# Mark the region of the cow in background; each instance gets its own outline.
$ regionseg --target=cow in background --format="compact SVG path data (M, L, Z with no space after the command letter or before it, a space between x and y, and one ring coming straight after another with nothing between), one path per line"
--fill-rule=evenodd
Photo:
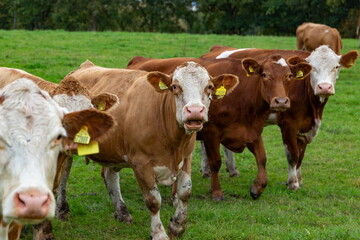
M9 235L14 239L18 238L22 224L36 224L55 215L55 198L52 191L57 167L57 161L60 151L71 149L74 145L73 139L83 126L87 127L90 137L95 140L102 136L114 123L113 119L110 115L91 109L69 113L65 108L59 106L47 92L40 89L32 80L21 78L6 85L0 92L0 207L0 239L7 240Z
M341 54L342 42L340 34L337 29L328 26L323 24L318 24L307 22L299 26L296 30L296 39L297 49L311 52L321 45L328 45L335 53L339 55Z
M294 56L294 55L303 57L313 68L310 75L306 77L302 81L292 82L289 91L289 97L291 101L291 106L288 111L270 115L267 124L278 124L281 130L287 158L289 166L289 170L287 184L289 188L295 190L299 188L302 183L301 170L301 164L303 159L307 144L309 144L317 134L321 123L323 110L330 96L335 94L335 85L341 68L351 68L355 62L358 56L358 52L354 50L342 55L337 55L328 46L321 46L311 53L297 50L280 50L276 49L272 50L256 49L239 49L214 45L209 52L201 56L204 58L220 58L241 59L251 57L258 59L262 59L275 53L287 58ZM236 167L233 155L229 150L225 150L226 163L236 169ZM202 174L207 174L206 156L202 156Z
M81 65L79 69L72 72L69 76L76 78L93 92L110 92L118 96L121 104L110 111L115 118L117 126L112 133L100 143L100 154L89 155L90 159L103 165L103 176L109 193L121 221L131 221L132 219L121 196L118 171L125 167L132 167L151 216L151 237L156 240L168 238L160 218L161 197L157 184L176 186L173 193L176 210L170 221L169 228L171 237L179 236L184 232L187 219L187 206L192 187L191 176L191 164L192 152L195 146L196 133L202 129L204 124L208 119L208 111L211 99L217 99L216 90L222 88L227 92L221 95L231 94L232 90L238 83L238 78L230 74L226 74L215 77L211 77L205 68L194 62L187 62L177 67L171 76L158 72L148 72L136 70L103 68L95 65L88 61Z

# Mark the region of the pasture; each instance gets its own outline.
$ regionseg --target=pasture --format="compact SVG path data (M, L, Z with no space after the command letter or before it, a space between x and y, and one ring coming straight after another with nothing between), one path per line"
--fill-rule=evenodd
M236 162L241 175L231 179L226 172L224 162L221 171L220 179L226 200L221 202L213 202L209 193L210 181L201 177L199 148L194 152L192 167L193 190L189 205L187 229L182 239L307 239L360 239L360 102L358 94L360 90L360 58L352 69L342 69L336 87L336 95L330 98L325 108L320 133L307 148L302 166L303 186L299 191L288 190L284 184L287 177L287 163L278 126L266 127L263 134L267 155L267 169L269 184L260 198L254 201L249 194L250 186L256 175L257 170L254 158L247 149L241 154L236 154ZM145 33L109 32L18 31L0 31L0 66L22 69L47 80L57 82L87 59L100 66L123 68L132 57L138 55L157 58L186 57L197 57L207 52L212 45L217 44L241 48L295 49L295 37L235 36ZM120 173L122 194L135 222L131 225L116 222L113 216L113 208L100 174L100 165L91 163L87 166L83 158L77 158L74 163L68 185L68 198L72 215L68 221L64 222L54 219L53 229L57 239L149 239L149 225L150 217L131 169L123 169ZM161 217L165 228L175 210L170 199L171 189L161 186L160 190L162 195ZM358 39L344 39L342 53L358 48ZM27 227L22 239L32 239L32 229Z

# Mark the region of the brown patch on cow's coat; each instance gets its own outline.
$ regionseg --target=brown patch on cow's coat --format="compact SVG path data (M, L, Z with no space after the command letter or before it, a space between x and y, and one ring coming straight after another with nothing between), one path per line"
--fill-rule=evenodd
M91 94L79 81L74 78L70 76L66 76L60 83L56 88L49 92L51 96L63 94L66 94L70 96L78 95L82 95L91 99Z

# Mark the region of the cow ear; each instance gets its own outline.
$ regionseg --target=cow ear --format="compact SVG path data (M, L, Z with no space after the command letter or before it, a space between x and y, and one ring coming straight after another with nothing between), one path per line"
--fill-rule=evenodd
M237 76L230 74L223 74L211 79L214 85L214 91L213 95L215 99L220 99L224 97L226 95L232 92L238 84L239 83L239 79Z
M347 68L351 68L356 60L358 56L358 52L355 50L353 50L341 56L340 63L342 67Z
M163 73L156 71L155 72L151 72L147 75L147 79L151 85L155 88L156 91L162 93L170 89L171 81L171 77Z
M91 101L95 108L101 111L106 111L111 108L118 103L118 98L116 95L108 93L103 93L94 97L93 97Z
M296 80L300 80L306 78L310 73L312 69L311 65L307 63L301 62L295 65L290 65L291 70L292 72L295 76Z
M73 141L76 134L85 126L87 127L89 135L92 140L96 140L103 136L114 124L114 120L112 116L104 112L93 109L89 109L70 113L65 115L63 121L63 126L67 133L67 138L72 141Z
M290 66L293 65L295 65L302 62L306 63L306 60L305 59L298 56L293 56L289 58L288 57L287 61Z
M260 67L259 63L256 60L249 58L242 60L242 66L246 72L247 74L247 76L251 76L256 73L259 73L260 71Z

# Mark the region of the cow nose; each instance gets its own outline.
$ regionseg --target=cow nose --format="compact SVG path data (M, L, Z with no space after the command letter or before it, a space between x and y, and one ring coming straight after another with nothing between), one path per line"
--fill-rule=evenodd
M188 107L188 105L185 109L187 114L193 114L197 113L202 114L204 112L205 108L206 107L201 106L203 107L194 106L192 107Z
M290 102L289 98L285 97L276 97L272 99L270 106L271 109L277 111L284 111L290 108Z
M317 95L321 95L326 96L333 95L334 93L334 89L332 84L326 83L321 83L323 84L318 84L317 87Z
M23 192L15 194L15 198L14 200L15 204L15 208L19 211L18 212L19 217L27 219L41 219L46 217L48 213L49 207L52 201L50 195L48 194L43 194L38 192L32 191L30 192Z

